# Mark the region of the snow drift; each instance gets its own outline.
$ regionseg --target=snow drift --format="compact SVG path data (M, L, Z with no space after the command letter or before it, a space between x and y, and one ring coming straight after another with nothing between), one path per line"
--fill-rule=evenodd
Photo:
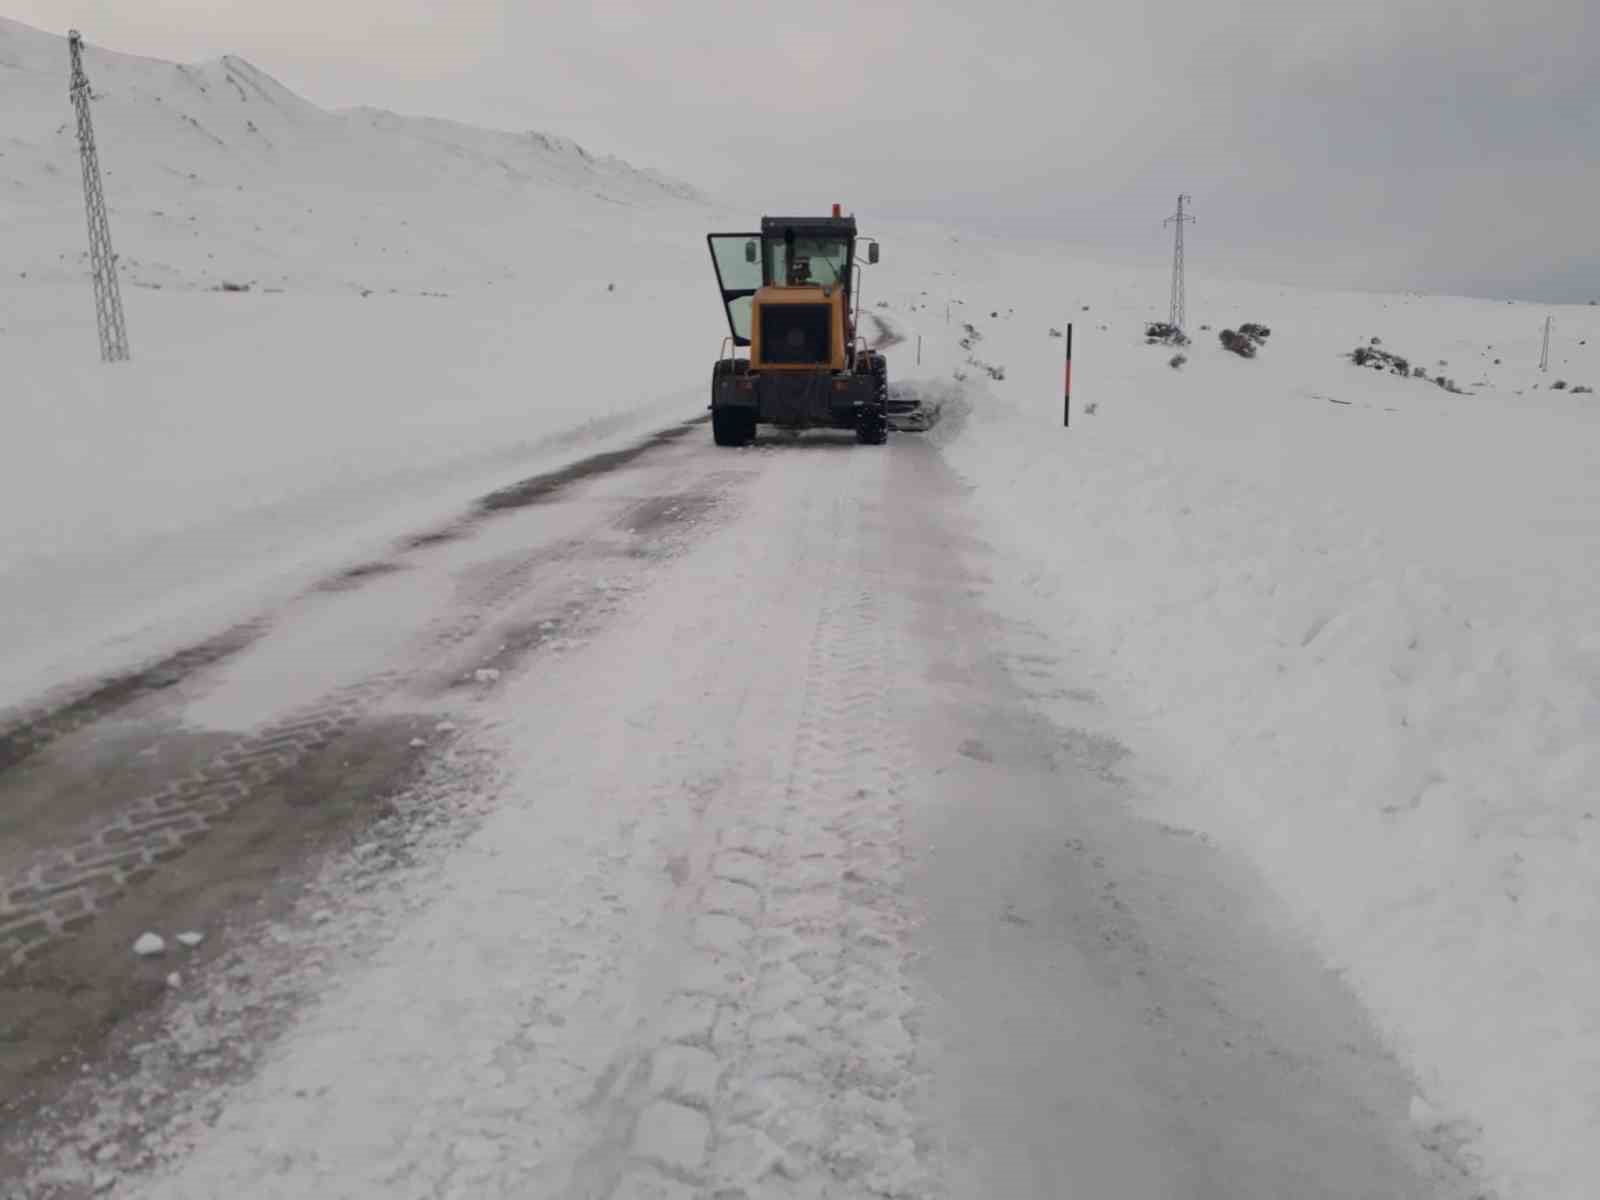
M1163 314L1165 273L1097 265L1041 250L943 237L919 249L941 271L900 272L908 247L895 243L896 316L924 334L929 379L966 375L959 414L940 429L995 542L1010 552L994 570L994 603L1056 633L1104 701L1106 732L1133 746L1152 816L1246 850L1304 929L1363 998L1428 1095L1416 1107L1425 1140L1463 1146L1507 1197L1589 1197L1600 1183L1600 1156L1590 1135L1600 1111L1600 491L1600 404L1551 384L1600 380L1600 309L1559 309L1550 372L1537 369L1545 308L1447 297L1316 292L1192 277L1189 364L1169 369L1170 348L1143 344L1145 323ZM1374 337L1455 378L1467 395L1354 365L1347 352ZM1212 331L1259 319L1273 330L1251 360L1225 352ZM1062 429L1061 344L1048 331L1076 323L1073 426ZM973 365L978 357L1007 368L999 382ZM982 338L965 350L956 339L967 321Z

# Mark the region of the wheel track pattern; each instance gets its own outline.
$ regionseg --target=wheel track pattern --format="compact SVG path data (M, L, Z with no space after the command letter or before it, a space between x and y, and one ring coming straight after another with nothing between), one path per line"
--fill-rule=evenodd
M616 597L608 593L599 604L572 595L580 580L584 538L570 538L532 553L515 556L471 577L469 602L461 612L436 618L422 628L407 659L418 663L414 671L383 671L234 741L196 770L118 808L116 817L85 832L76 844L39 853L14 879L0 879L0 972L19 966L38 956L56 940L83 929L124 894L191 847L257 789L283 775L351 729L379 699L435 664L448 663L534 589L549 586L586 627L600 622L615 607ZM262 632L252 624L195 647L140 673L191 671L240 650ZM41 729L39 747L105 714L80 707L62 711ZM657 539L669 552L688 535L688 529L669 528Z
M0 725L0 773L13 768L60 739L145 697L180 683L186 676L241 652L265 632L268 624L264 619L242 623L204 641L105 679L77 697L18 715Z
M231 743L201 767L119 808L117 815L74 846L40 853L0 895L0 969L20 965L43 951L55 939L85 927L129 889L153 875L160 865L178 857L259 788L282 776L350 730L381 692L393 685L397 676L388 672L343 690Z
M585 576L596 572L595 560L587 552L595 539L593 533L570 537L528 553L512 555L468 572L457 589L462 611L435 619L422 630L416 641L418 652L434 658L460 650L480 635L511 607L536 589L547 589L562 599L558 609L544 615L558 619L566 634L578 633L604 616L616 597L607 592L596 605L582 588ZM707 474L701 486L712 493L696 515L701 520L709 519L720 506L724 488L738 481L742 475L725 471ZM693 527L666 525L651 539L663 558L672 556L686 540ZM621 577L636 567L619 562L604 573ZM630 504L629 512L648 502Z
M627 1171L609 1194L613 1199L797 1200L942 1197L915 1111L919 1087L913 1001L906 983L908 919L902 894L904 841L901 814L908 765L888 718L891 640L867 563L836 563L807 661L802 709L780 806L766 810L758 803L728 826L712 858L692 929L692 950L648 1058L648 1087L634 1127Z

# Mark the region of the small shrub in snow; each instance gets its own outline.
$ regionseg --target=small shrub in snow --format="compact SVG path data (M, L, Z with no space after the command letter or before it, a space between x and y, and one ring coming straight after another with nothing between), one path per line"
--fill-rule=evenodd
M1152 322L1147 324L1145 335L1147 344L1164 344L1176 346L1181 346L1189 344L1189 339L1178 327L1166 322Z
M1556 380L1551 386L1553 390L1566 390L1568 383L1564 380Z
M1055 339L1059 339L1064 336L1061 330L1051 327L1049 330L1049 336Z
M1270 328L1256 323L1245 323L1240 325L1238 332L1249 338L1259 345L1270 337Z
M1250 338L1232 329L1224 329L1219 335L1219 340L1223 348L1244 358L1254 358L1256 351L1256 343Z
M1571 389L1572 394L1592 394L1594 389L1586 385L1579 385Z
M1374 336L1370 340L1370 345L1377 346L1382 344L1382 338Z
M1349 356L1355 365L1381 371L1386 370L1393 374L1408 376L1413 372L1408 361L1401 356L1369 346L1359 346L1350 352ZM1418 374L1423 370L1418 367Z
M1184 354L1180 353L1173 356L1169 361L1169 368L1177 369L1181 368L1188 360Z

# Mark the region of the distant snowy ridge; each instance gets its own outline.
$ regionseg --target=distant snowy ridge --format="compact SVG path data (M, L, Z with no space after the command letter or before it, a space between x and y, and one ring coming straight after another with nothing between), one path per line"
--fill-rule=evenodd
M692 186L544 132L505 132L366 107L328 111L301 97L249 62L231 55L198 64L179 64L87 47L86 65L95 94L94 117L117 247L136 286L211 286L227 274L292 288L409 285L493 276L496 244L508 234L507 223L581 217L594 207L684 208L708 203ZM82 271L77 144L67 88L68 57L65 39L0 17L0 87L7 99L0 116L0 252L9 269L35 280L75 276ZM344 270L327 266L332 249Z

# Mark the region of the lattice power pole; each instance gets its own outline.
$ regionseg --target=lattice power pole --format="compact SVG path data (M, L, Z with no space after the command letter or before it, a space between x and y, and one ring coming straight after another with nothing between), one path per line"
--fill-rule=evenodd
M107 211L90 110L92 92L83 67L81 34L73 29L69 34L71 66L70 92L76 113L98 327L102 358L106 362L126 361L129 357L128 343L117 273L116 256L112 248Z
M1175 329L1182 330L1186 320L1186 306L1184 248L1184 224L1193 222L1195 218L1184 213L1184 204L1193 198L1181 193L1177 201L1177 210L1175 215L1166 219L1163 224L1173 224L1175 228L1175 242L1171 294L1171 304L1169 322Z

